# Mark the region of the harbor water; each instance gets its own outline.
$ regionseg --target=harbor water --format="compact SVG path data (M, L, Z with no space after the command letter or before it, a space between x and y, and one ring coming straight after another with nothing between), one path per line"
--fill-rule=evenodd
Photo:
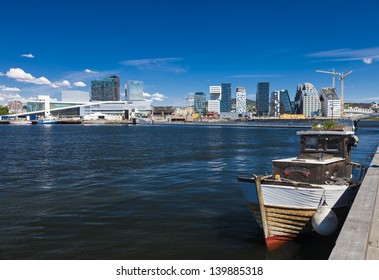
M76 125L33 125L27 126L5 125L0 127L1 140L0 151L1 158L0 173L0 259L34 259L38 260L55 259L167 260L238 259L327 259L333 247L335 239L322 237L289 243L284 250L268 251L265 246L261 230L249 212L237 183L237 177L270 172L272 159L295 156L299 150L297 129L167 125L114 126ZM366 158L379 140L379 127L357 129L359 140L358 147L353 149L353 160L359 162Z

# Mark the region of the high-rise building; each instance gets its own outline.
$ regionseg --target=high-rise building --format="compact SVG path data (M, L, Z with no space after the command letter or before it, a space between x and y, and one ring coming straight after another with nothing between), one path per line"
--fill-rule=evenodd
M339 118L341 115L341 103L340 99L337 94L335 88L322 88L320 91L319 96L321 104L321 113L323 117L332 118Z
M196 92L194 95L194 112L199 114L203 116L206 114L206 95L202 92Z
M220 111L223 112L231 112L231 94L232 90L231 87L231 83L221 83L221 94L220 107Z
M210 94L210 98L208 101L208 112L212 112L220 114L220 110L221 94L222 91L221 86L210 86L209 89Z
M270 115L273 116L277 117L281 115L282 114L293 114L293 110L291 101L287 90L275 90L271 93L270 104Z
M129 101L134 100L143 100L143 81L127 80L125 86L125 100Z
M257 86L256 103L256 111L258 116L267 116L269 115L270 105L269 96L270 98L269 91L269 82L258 82Z
M211 112L220 114L220 100L208 100L208 112Z
M210 100L220 100L221 98L221 86L210 86Z
M321 109L321 105L320 101L319 96L315 87L310 83L306 83L297 85L297 91L295 96L294 105L294 114L302 114L308 118L316 116L320 114Z
M120 78L114 75L112 77L106 78L102 80L97 80L91 81L91 100L94 101L120 101Z
M246 92L245 88L241 87L237 87L236 90L236 112L239 113L244 113L247 111L246 108Z

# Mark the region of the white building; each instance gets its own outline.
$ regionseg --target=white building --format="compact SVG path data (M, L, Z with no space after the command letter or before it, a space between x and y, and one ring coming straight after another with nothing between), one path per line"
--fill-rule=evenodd
M303 84L299 84L297 88L297 91L295 96L294 109L294 113L297 114L302 114L306 117L308 118L313 117L319 114L321 110L321 103L316 88L310 83L305 83Z
M221 112L220 115L220 119L229 119L233 120L244 119L251 119L253 117L253 113L251 112L245 112L241 114L242 113L232 112Z
M208 112L215 112L219 114L220 114L220 100L208 100Z
M151 101L147 101L144 100L140 101L111 101L93 102L80 106L80 116L91 115L95 114L116 115L121 115L128 119L137 116L137 115L142 116L148 116L152 110L151 105Z
M246 92L245 88L241 87L237 87L236 90L236 112L240 114L244 113L247 111L246 108Z
M318 94L311 93L303 96L303 113L305 117L309 118L313 117L317 115L321 112L321 103Z
M319 96L321 104L321 112L323 117L332 118L340 118L341 114L341 101L336 92L336 88L322 88L320 91Z
M27 101L27 110L26 114L33 115L41 115L43 112L45 115L64 116L77 116L84 117L88 115L100 114L105 115L121 116L125 119L129 119L135 117L145 117L151 114L152 110L151 104L152 100L130 101L113 101L81 102L64 102L53 100L51 100L49 96L38 96L38 101Z
M90 96L89 92L76 90L71 90L73 91L62 91L61 94L61 98L62 102L78 102L82 103L89 102L90 98Z

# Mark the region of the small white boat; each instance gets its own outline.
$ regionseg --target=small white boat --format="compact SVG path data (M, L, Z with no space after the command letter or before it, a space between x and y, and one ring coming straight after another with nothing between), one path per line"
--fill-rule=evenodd
M58 123L58 119L54 117L45 117L47 118L39 119L37 123L40 124L56 124Z
M267 247L271 248L276 247L285 242L314 231L322 235L330 235L334 233L344 220L360 186L364 171L363 166L351 162L351 148L357 145L358 139L353 130L345 127L338 130L326 130L318 129L306 131L301 131L297 133L300 137L300 154L296 157L273 160L272 174L264 176L255 175L248 178L238 177L238 181L243 193L246 202L252 214L263 230ZM353 165L362 168L357 177L353 177Z

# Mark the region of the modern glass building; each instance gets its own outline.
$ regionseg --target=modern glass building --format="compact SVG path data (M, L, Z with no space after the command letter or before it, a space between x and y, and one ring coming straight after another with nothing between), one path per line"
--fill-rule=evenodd
M258 116L267 116L269 115L270 105L269 96L270 98L269 91L269 82L258 82L257 86L256 103L256 111Z
M52 101L51 100L50 105L49 111L54 111L53 115L60 116L79 116L80 114L80 109L78 103L73 102L73 103L66 102ZM27 112L41 112L45 111L45 102L40 100L36 101L28 101L26 105L27 109Z
M147 101L101 101L97 102L73 103L54 101L50 102L50 111L52 115L57 116L64 116L66 117L79 116L83 117L89 115L99 113L103 114L116 115L124 116L126 111L131 112L135 112L142 116L148 116L152 110L151 105L151 101ZM36 101L31 101L27 102L27 113L35 115L42 115L45 110L45 102L41 100Z
M236 112L241 114L246 112L246 92L245 88L241 87L237 87L236 90Z
M320 114L321 109L321 105L319 97L316 88L310 83L305 83L303 84L299 84L297 88L297 91L295 96L294 105L294 113L297 114L302 114L306 117L310 118Z
M129 101L134 100L143 100L143 81L129 80L127 80L125 86L125 100Z
M106 78L102 80L97 80L91 81L91 100L94 101L119 101L120 99L120 78L114 75L112 77Z
M196 92L194 95L194 112L199 114L203 116L206 114L206 95L202 92Z
M282 114L293 114L293 109L289 94L287 90L275 90L271 93L270 104L270 115L273 116L277 117L281 115Z
M231 83L221 83L221 94L220 107L220 111L223 112L231 112L231 94L232 90L231 87Z

